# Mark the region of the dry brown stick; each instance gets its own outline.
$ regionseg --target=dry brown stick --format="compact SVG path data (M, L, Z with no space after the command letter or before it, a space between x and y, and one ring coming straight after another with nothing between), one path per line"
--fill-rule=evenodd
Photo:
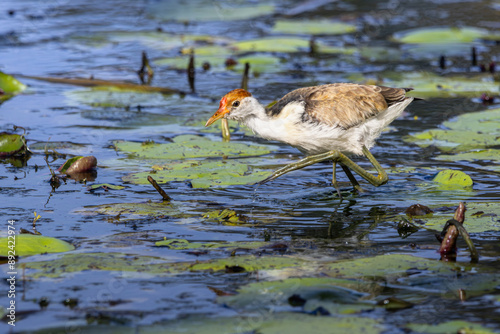
M191 52L187 70L189 85L193 94L195 91L195 74L194 55L194 50L191 50Z
M36 76L18 75L21 77L38 80L55 83L67 84L79 86L90 87L95 87L99 86L106 87L115 87L121 89L128 89L140 92L154 93L169 94L185 94L184 92L179 90L166 87L160 87L141 85L126 82L122 81L112 81L96 79L76 78L64 78L46 77Z
M171 197L166 194L166 193L158 184L149 174L147 178L147 179L161 196L162 196L163 200L169 202L171 201Z

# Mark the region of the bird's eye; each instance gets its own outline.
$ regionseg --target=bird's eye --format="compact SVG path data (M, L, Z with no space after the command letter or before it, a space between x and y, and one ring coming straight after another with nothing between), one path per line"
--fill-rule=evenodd
M238 107L240 105L240 101L234 101L232 105L234 107Z

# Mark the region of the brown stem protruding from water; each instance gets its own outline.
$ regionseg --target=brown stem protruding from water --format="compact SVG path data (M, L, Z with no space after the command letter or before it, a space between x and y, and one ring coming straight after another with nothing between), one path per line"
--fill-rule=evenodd
M142 54L142 62L140 70L137 72L142 83L150 84L153 76L154 76L154 72L150 64L149 60L145 51L143 51ZM147 81L145 81L145 76L147 76Z
M475 263L478 262L478 253L467 231L462 225L465 219L465 213L466 209L464 204L462 201L455 212L454 218L449 220L445 225L442 232L438 238L441 242L441 246L439 250L442 260L447 262L449 261L456 262L456 250L457 252L456 242L458 235L462 235L468 246L471 254L471 262Z
M152 185L156 190L162 197L164 201L169 202L171 201L171 197L166 194L166 193L150 175L148 175L147 179Z
M189 85L193 94L195 91L195 74L194 55L194 50L191 50L191 52L188 66L187 71Z

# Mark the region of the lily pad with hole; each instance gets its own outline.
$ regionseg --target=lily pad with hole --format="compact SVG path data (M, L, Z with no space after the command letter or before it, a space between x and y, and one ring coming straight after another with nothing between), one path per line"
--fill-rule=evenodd
M67 252L75 249L75 247L71 244L59 239L45 236L28 234L15 235L15 243L11 243L13 239L8 237L4 238L0 238L0 256L6 257L10 254L18 256L27 256L48 253L56 253ZM14 251L14 253L9 253L9 251Z
M270 175L271 172L255 170L246 163L235 160L205 160L201 161L187 160L188 161L173 162L159 166L153 174L150 172L143 172L133 173L123 177L123 181L135 184L148 184L147 176L151 174L158 183L164 183L174 181L190 181L193 188L209 188L215 186L243 185L254 184L263 180Z
M313 20L295 20L281 19L276 21L272 31L276 33L298 34L311 35L335 35L355 32L357 29L356 25L351 24L338 21L334 21L325 19Z
M25 137L23 135L6 133L5 131L0 134L0 158L5 157L16 155L21 155L26 153L27 149Z
M250 145L239 142L231 142L213 141L205 137L190 135L181 135L172 139L173 143L156 144L158 143L143 143L123 141L115 141L114 144L118 150L129 154L131 158L148 159L157 159L174 160L191 158L233 156L257 156L267 154L274 150L273 146Z

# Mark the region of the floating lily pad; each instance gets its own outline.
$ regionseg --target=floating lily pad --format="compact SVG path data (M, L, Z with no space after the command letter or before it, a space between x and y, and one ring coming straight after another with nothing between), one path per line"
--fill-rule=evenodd
M23 84L12 76L0 71L0 103L25 90L27 86Z
M103 189L122 190L126 188L123 186L110 184L108 183L104 183L102 184L94 184L89 186L88 189L94 191L92 190Z
M12 244L8 242L13 240L7 237L5 238L0 238L0 256L8 257L10 251L14 250L16 256L27 256L48 253L57 253L70 251L75 249L74 246L64 241L54 238L45 236L28 234L15 235L15 247L12 248Z
M0 133L0 158L14 155L19 154L23 154L27 151L26 141L23 135L13 134L2 132L4 133Z
M234 43L232 46L242 53L249 52L278 52L285 53L304 52L308 52L310 48L310 40L306 38L292 37L269 37L265 38L243 41ZM317 52L321 53L342 54L354 54L358 49L352 48L336 47L328 46L320 42L315 42L316 44Z
M105 215L112 216L112 219L119 221L125 221L134 219L168 217L181 215L179 208L170 202L171 203L158 202L160 203L153 202L148 203L116 203L93 206L89 206L73 211L77 213L89 216L98 215Z
M473 186L473 182L469 175L461 171L448 169L439 172L433 179L433 181L439 183L444 186L454 188L468 188Z
M94 88L65 91L64 94L68 99L70 104L75 104L79 105L83 104L95 107L107 108L112 107L117 107L121 108L125 107L144 106L162 106L168 104L169 96L159 93L138 91L113 87L92 87Z
M158 183L164 183L174 181L180 181L189 180L193 188L208 188L214 186L219 186L240 185L253 184L264 179L270 175L270 172L262 171L253 171L248 164L235 160L216 160L190 161L175 162L162 165L153 175L155 179ZM152 172L138 172L123 177L123 181L137 184L148 184L147 177Z
M149 14L161 20L171 20L188 22L205 21L225 21L244 20L272 14L276 8L270 3L258 3L250 4L240 1L220 1L214 2L210 1L206 2L197 0L199 1L171 2L154 2L147 7Z
M496 332L480 324L461 320L455 320L436 324L418 324L416 323L408 324L405 326L415 332L421 333L438 334L458 333L475 334L492 334Z
M256 156L271 153L274 147L268 146L250 145L237 142L216 142L204 137L192 135L181 135L173 138L173 143L159 144L154 143L146 144L136 142L118 141L114 142L115 147L119 150L130 154L136 158L173 160L178 159L206 157L237 156Z
M323 19L317 20L285 20L277 20L273 28L273 32L295 34L320 35L335 35L355 32L357 29L356 25Z
M408 73L386 73L382 84L394 87L411 87L415 89L408 94L419 97L454 97L459 96L472 97L480 95L483 93L500 94L500 85L492 80L490 76L479 75L468 77L460 76L456 75L444 77L428 72L412 72Z
M407 276L407 270L411 268L431 271L436 274L439 273L453 273L454 267L441 262L417 257L405 254L386 254L373 257L361 258L353 260L338 261L325 266L326 272L329 276L336 277L354 278L377 279L377 277L383 277L387 280L393 280L402 277Z
M281 59L275 56L263 54L250 55L239 57L234 56L234 60L238 63L232 66L226 66L226 60L232 56L229 52L227 55L197 55L195 59L195 66L198 68L202 66L205 62L210 64L212 70L226 70L228 69L233 71L242 72L247 62L250 64L251 73L271 73L278 72L282 70L280 66ZM179 56L181 57L165 58L155 60L155 64L177 69L186 69L189 61L189 56Z
M444 152L456 152L465 151L473 149L480 149L500 144L500 108L486 111L470 113L461 115L452 120L443 123L444 126L450 128L450 130L438 129L433 129L411 135L404 138L405 141L414 143L422 147L426 147L432 145L437 147Z
M443 122L443 126L453 130L467 131L471 131L492 134L496 133L500 135L500 108L498 109L492 109L480 112L474 112L463 114L451 120Z
M442 27L430 27L428 28L419 28L397 33L394 37L395 40L403 43L424 44L429 44L462 43L469 43L489 34L487 30L473 27L450 28Z
M373 284L357 280L326 278L290 278L279 281L272 281L251 283L239 288L236 295L220 297L218 301L233 308L240 310L245 310L260 311L268 309L271 304L274 308L278 306L283 307L289 307L289 298L294 295L303 299L305 310L318 303L325 305L334 302L338 308L332 313L347 313L338 307L341 304L347 304L345 311L351 311L355 304L364 304L362 308L366 309L373 309L373 305L369 305L364 303L360 303L360 299L368 294L359 292L361 290L372 292L374 288Z
M215 220L222 223L232 225L237 225L246 223L246 219L232 210L226 209L222 210L216 210L208 212L202 216L206 219L209 220Z
M77 143L57 141L45 142L41 142L30 143L30 149L34 151L44 151L42 152L49 151L47 152L55 151L59 153L73 153L77 151L82 151L86 149L86 145Z
M248 333L271 334L277 334L286 333L293 334L316 333L330 333L334 328L336 332L342 333L347 332L351 334L376 334L384 331L384 326L374 319L363 317L320 317L301 313L291 312L283 312L279 313L271 313L254 317L250 316L209 318L201 317L190 317L183 319L172 321L162 325L156 325L148 327L141 327L141 333L202 334L217 334L222 333L243 334Z
M204 242L190 242L185 239L166 239L158 241L154 244L157 246L167 247L171 249L182 250L195 249L199 248L206 249L223 249L228 250L240 248L249 249L257 249L269 245L269 242Z
M439 160L450 161L478 161L482 160L487 161L491 161L500 162L500 150L496 149L487 149L483 150L478 150L450 155L440 155L435 158Z
M500 231L500 204L496 202L487 203L485 202L467 202L467 209L463 226L470 233L480 233L488 231ZM453 217L453 213L434 212L432 216L421 219L426 222L423 226L432 230L441 231L447 221Z
M178 48L189 48L201 45L226 44L232 40L224 37L209 35L176 34L164 32L152 31L121 31L119 32L115 32L105 33L101 35L103 39L113 42L138 42L149 48L160 50L170 50Z

